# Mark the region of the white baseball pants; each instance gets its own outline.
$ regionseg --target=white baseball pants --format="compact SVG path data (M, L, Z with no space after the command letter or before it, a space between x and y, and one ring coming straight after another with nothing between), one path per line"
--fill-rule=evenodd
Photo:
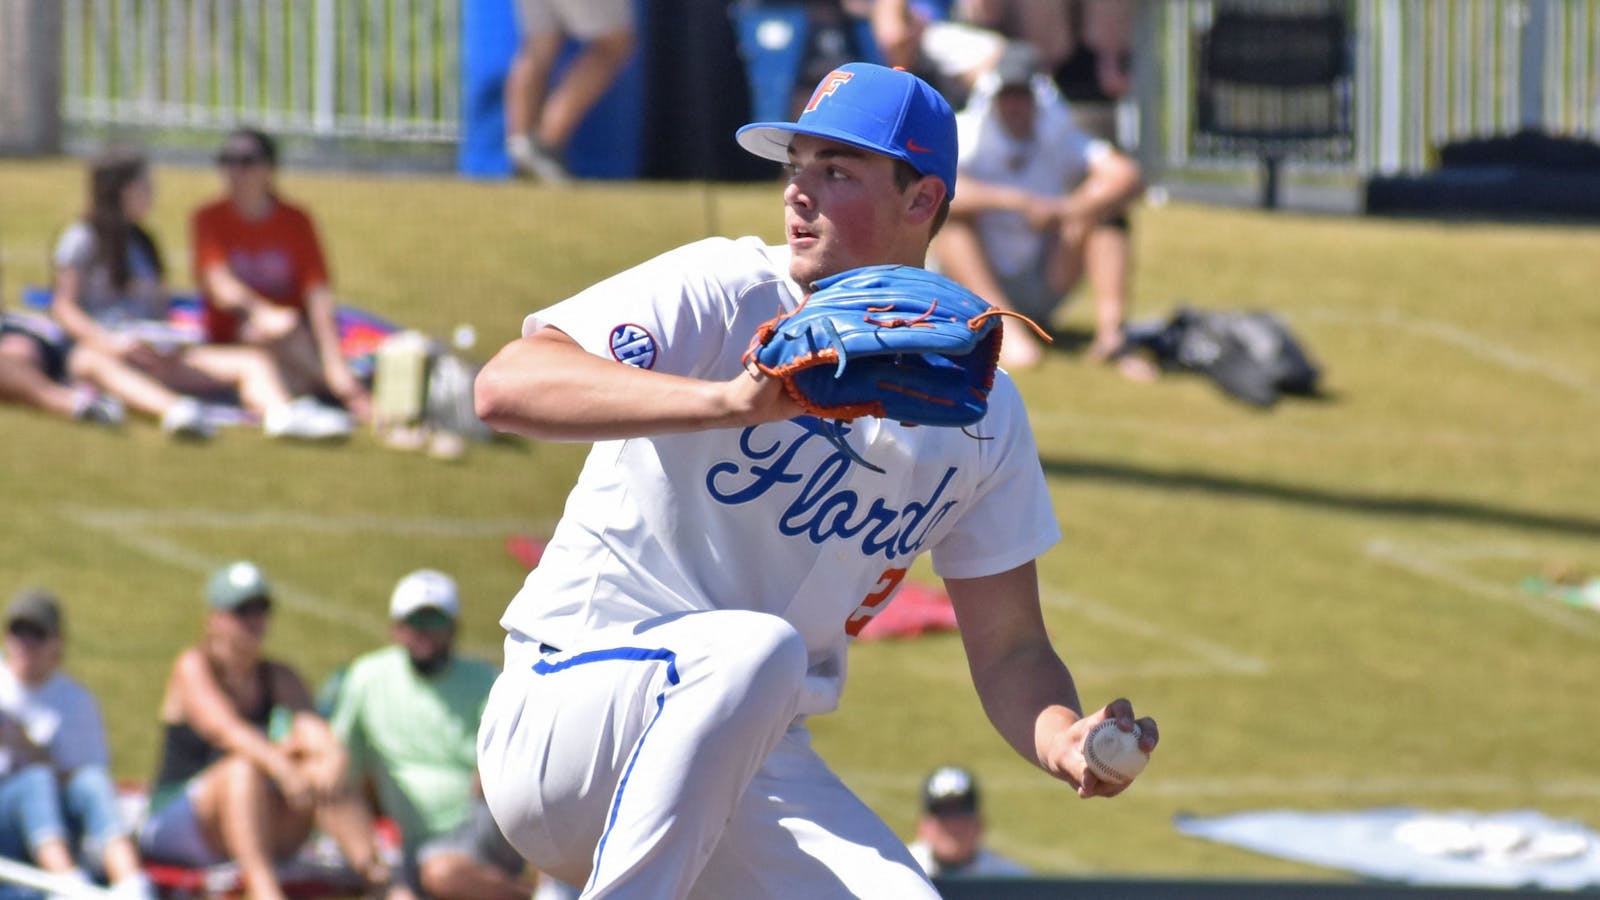
M584 885L584 898L792 898L802 900L863 897L937 900L938 895L896 834L842 784L810 746L809 733L795 721L804 687L806 652L797 631L780 618L762 613L722 610L664 616L621 631L595 633L580 646L555 651L513 636L506 642L505 667L487 702L479 736L479 767L488 804L509 841L538 868L572 884Z

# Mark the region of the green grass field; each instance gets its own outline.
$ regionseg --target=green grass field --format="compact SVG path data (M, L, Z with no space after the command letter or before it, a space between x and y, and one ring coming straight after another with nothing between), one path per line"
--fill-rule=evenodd
M1266 808L1347 809L1403 804L1438 810L1534 807L1600 827L1595 686L1600 683L1600 613L1526 593L1518 582L1562 562L1600 575L1600 303L1594 288L1599 229L1334 219L1173 205L1138 212L1137 316L1163 318L1181 300L1210 308L1263 307L1284 314L1326 369L1327 400L1286 402L1270 413L1242 407L1194 376L1137 386L1065 352L1020 377L1067 540L1040 561L1047 618L1089 705L1125 695L1162 723L1163 746L1135 789L1116 801L1083 802L1015 757L982 719L953 635L858 647L844 711L813 723L821 748L847 782L903 834L910 835L920 776L945 760L970 764L985 784L993 844L1046 873L1340 877L1180 836L1172 815ZM203 447L170 445L145 421L116 434L0 408L0 594L37 582L55 587L68 605L71 668L103 698L121 777L150 776L157 752L156 707L170 658L200 630L204 574L231 557L255 557L283 588L270 646L314 680L385 638L386 595L399 574L427 564L455 573L467 594L466 645L497 657L499 612L523 576L504 538L550 529L584 448L510 442L478 447L455 465L386 449L366 434L338 448L278 445L240 428ZM522 316L625 266L705 233L780 235L777 186L601 185L554 191L526 185L288 172L285 192L314 206L344 298L439 335L472 323L484 357L516 334ZM53 236L83 206L81 163L10 161L0 166L0 241L7 303L24 283L43 283ZM178 285L188 286L186 212L217 188L211 171L159 168L156 227ZM1063 324L1084 329L1087 310L1075 305Z

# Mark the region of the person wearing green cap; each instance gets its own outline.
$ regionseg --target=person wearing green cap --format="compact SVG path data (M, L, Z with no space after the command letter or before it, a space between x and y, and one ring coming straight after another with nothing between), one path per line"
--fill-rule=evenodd
M273 590L259 566L240 560L215 571L206 584L205 598L208 610L203 638L177 655L160 706L163 740L160 767L152 786L149 816L140 834L140 849L150 859L197 869L232 859L238 864L247 894L257 900L279 900L284 894L274 864L295 854L316 827L333 837L350 866L376 888L388 883L389 873L379 858L363 805L345 785L346 755L324 720L314 713L311 695L301 677L287 664L263 657L263 644L273 605Z

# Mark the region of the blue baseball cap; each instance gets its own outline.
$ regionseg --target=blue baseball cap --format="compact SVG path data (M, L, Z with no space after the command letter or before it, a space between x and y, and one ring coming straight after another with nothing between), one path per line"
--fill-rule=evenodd
M948 102L932 87L908 71L855 61L829 72L819 83L796 122L765 122L748 124L738 130L736 139L743 148L759 157L786 163L792 135L804 134L833 140L907 162L919 173L941 178L950 197L955 196L957 141L954 113Z

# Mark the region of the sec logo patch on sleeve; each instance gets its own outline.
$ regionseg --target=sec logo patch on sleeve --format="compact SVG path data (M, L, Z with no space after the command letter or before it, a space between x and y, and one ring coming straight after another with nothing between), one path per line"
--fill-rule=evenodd
M614 358L623 363L644 369L651 369L656 361L658 348L655 338L643 327L633 324L621 324L614 327L610 335L610 348Z

